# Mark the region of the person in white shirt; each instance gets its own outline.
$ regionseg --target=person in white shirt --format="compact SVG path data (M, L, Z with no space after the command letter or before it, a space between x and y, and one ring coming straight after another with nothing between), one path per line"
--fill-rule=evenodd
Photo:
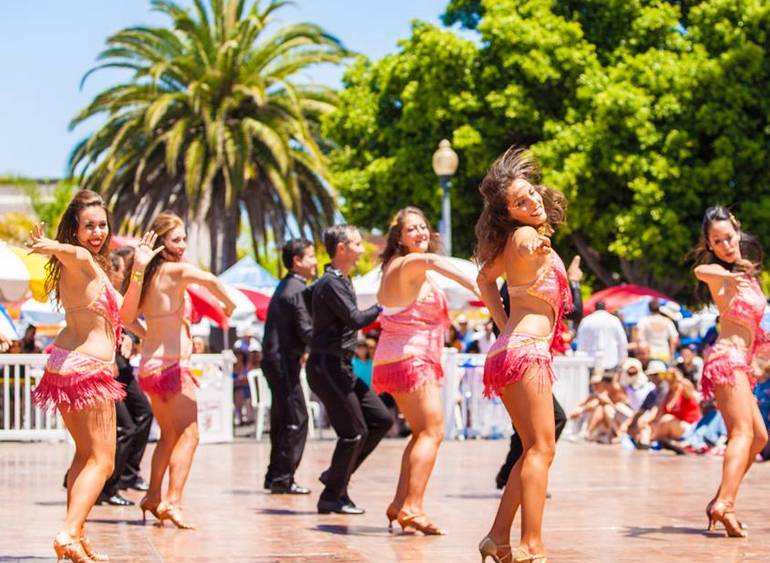
M649 304L650 316L644 318L639 321L636 332L637 340L648 344L650 348L650 357L665 362L668 366L673 360L679 339L678 331L673 321L660 312L660 302L656 299L652 299Z
M628 340L622 322L615 316L606 311L604 302L598 302L596 306L596 311L583 319L578 327L577 336L577 350L592 356L601 355L601 367L605 370L613 370L619 368L626 359Z

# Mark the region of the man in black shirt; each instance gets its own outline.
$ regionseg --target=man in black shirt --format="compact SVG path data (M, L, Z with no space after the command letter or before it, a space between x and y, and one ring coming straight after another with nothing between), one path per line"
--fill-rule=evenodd
M324 404L331 424L338 436L330 467L320 478L325 486L318 503L318 513L363 514L364 510L355 506L347 494L347 486L351 475L373 450L392 425L393 419L382 402L365 383L353 374L351 362L355 348L357 331L374 321L380 313L380 307L375 305L363 311L357 308L355 292L349 275L363 251L361 235L354 226L338 225L324 231L324 244L331 260L324 274L313 287L312 294L313 333L308 368L308 379L311 388Z
M270 460L265 479L265 487L275 494L309 494L310 490L294 483L294 474L302 457L307 436L308 414L300 379L301 359L311 341L312 323L305 301L306 280L315 278L317 271L317 262L313 245L309 240L295 239L287 242L282 249L282 262L289 272L276 288L268 307L263 343L261 366L271 390L270 429L271 451Z

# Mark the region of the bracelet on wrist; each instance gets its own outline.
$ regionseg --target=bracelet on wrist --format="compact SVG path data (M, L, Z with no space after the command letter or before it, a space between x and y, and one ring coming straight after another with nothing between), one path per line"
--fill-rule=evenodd
M144 275L144 271L139 271L133 270L131 273L131 279L140 284L143 282Z

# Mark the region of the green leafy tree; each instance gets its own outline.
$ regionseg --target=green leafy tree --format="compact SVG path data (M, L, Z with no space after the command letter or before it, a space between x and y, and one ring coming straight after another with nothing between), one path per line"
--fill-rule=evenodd
M760 0L451 0L443 17L445 24L465 27L464 34L416 22L410 38L399 43L399 51L373 63L360 59L348 72L339 110L326 117L324 130L337 144L332 156L336 184L344 198L347 219L384 230L391 213L407 202L424 207L434 217L438 216L439 194L430 171L430 155L441 137L449 137L460 155L461 167L455 180L453 240L461 253L469 253L475 241L471 227L481 208L476 187L489 163L510 145L531 146L543 163L544 181L564 191L570 201L569 222L556 241L580 252L598 284L610 285L620 280L650 285L687 300L692 279L686 255L698 238L702 213L709 204L732 205L747 229L758 234L766 247L770 242L770 172L768 155L770 102L765 94L770 83L770 65L767 58L770 5ZM476 41L466 39L468 31L476 34Z
M211 242L211 269L218 273L235 261L241 211L247 214L256 253L270 235L281 241L292 227L318 234L334 217L335 203L319 138L320 117L335 107L336 95L330 88L297 82L297 75L316 63L338 63L348 54L339 41L314 24L293 24L266 32L275 11L287 3L278 0L265 5L237 0L194 0L190 12L169 0L154 0L151 5L170 19L169 27L132 27L119 31L107 39L107 47L98 57L103 62L86 74L104 68L129 69L132 78L103 91L71 121L73 127L96 115L107 116L103 126L75 147L71 159L72 173L82 178L82 186L102 192L113 207L117 223L131 229L145 228L156 212L167 207L208 226Z

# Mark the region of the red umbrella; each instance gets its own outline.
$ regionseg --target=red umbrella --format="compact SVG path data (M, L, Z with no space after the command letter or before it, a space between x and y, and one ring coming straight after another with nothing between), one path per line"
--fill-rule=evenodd
M187 292L191 299L193 309L191 322L194 324L200 322L202 317L206 317L212 320L220 327L226 330L229 326L228 320L218 300L207 290L200 286L195 285L187 287ZM111 248L114 249L129 246L134 247L138 245L139 241L137 237L113 235L111 239Z
M257 318L261 321L265 321L267 317L267 310L271 297L265 294L250 288L247 288L241 285L235 286L235 288L246 296L253 304L255 306Z
M598 302L603 301L608 311L614 311L633 302L645 297L649 297L656 298L662 301L674 301L671 297L652 289L642 286L631 284L622 284L624 285L613 286L594 293L583 305L583 311L585 315L592 313L595 309Z

